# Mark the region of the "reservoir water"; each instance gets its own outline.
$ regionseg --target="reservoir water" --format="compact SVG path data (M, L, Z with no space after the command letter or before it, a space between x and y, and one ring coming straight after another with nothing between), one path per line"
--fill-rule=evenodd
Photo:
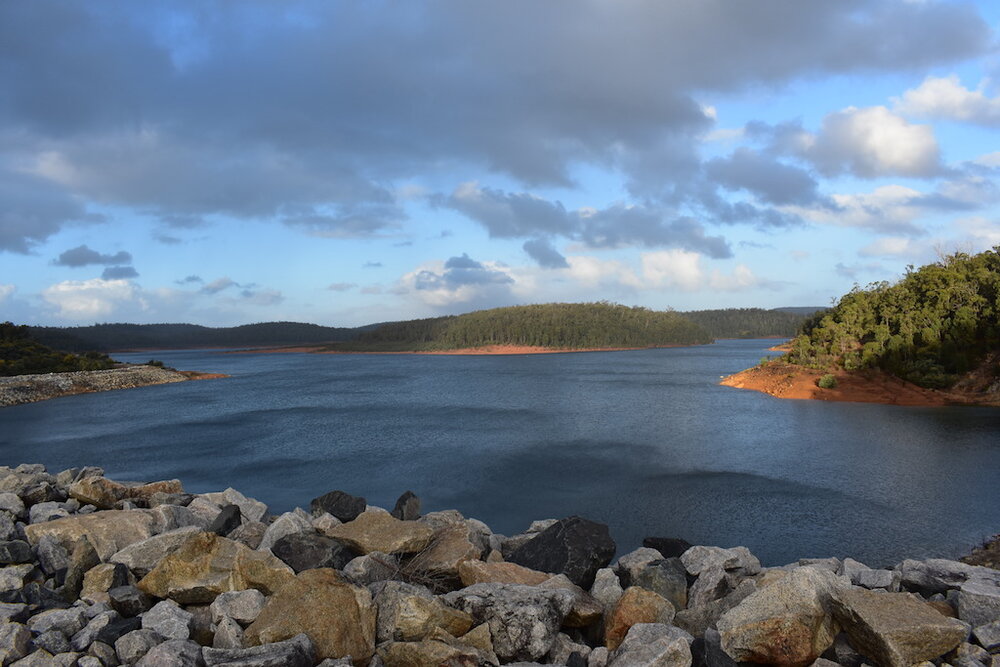
M234 487L269 504L274 512L308 505L310 499L335 488L366 497L369 503L389 507L409 488L422 498L424 511L454 508L506 535L523 531L533 519L579 515L607 523L622 551L638 547L644 535L682 537L695 544L747 545L765 564L778 565L802 557L851 556L873 565L891 564L905 557L958 556L983 538L1000 531L1000 410L985 408L925 408L786 400L717 385L719 377L755 364L774 341L723 341L709 346L635 351L512 356L225 354L213 350L114 355L125 361L144 361L153 356L177 368L231 374L230 378L69 397L0 410L0 464L41 461L52 469L99 464L113 479L181 479L188 491L199 492Z

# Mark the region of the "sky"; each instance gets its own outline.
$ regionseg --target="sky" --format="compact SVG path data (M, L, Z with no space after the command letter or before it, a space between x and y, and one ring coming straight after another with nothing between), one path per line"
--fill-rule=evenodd
M302 2L268 0L163 2L36 0L0 3L0 321L62 326L112 322L189 322L216 327L285 319L343 327L518 304L604 300L659 309L825 306L856 285L896 280L907 270L954 252L978 252L1000 245L1000 8L996 0L561 0Z

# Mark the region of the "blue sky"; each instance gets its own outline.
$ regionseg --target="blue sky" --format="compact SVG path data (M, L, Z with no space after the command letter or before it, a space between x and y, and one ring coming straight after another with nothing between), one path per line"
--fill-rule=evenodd
M906 268L955 251L977 252L1000 244L1000 7L994 2L937 2L933 0L671 0L506 0L502 2L60 2L0 3L0 312L0 320L68 326L98 322L191 322L215 326L284 319L346 326L524 303L607 300L660 309L825 305L855 285L898 278Z

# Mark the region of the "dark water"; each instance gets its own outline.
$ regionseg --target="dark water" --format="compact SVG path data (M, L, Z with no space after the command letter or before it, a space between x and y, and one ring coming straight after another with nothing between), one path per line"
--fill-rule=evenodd
M916 408L783 400L717 385L718 377L755 364L773 341L724 341L711 346L643 351L502 357L323 355L229 355L212 352L162 352L155 355L174 367L232 374L233 378L77 396L0 410L0 463L43 462L53 469L96 463L117 479L180 478L190 492L217 490L231 485L284 511L334 488L365 496L371 504L391 507L399 493L412 488L428 510L455 508L505 534L520 532L534 519L578 514L608 523L622 550L638 547L644 535L680 536L694 543L749 546L767 564L780 564L805 556L853 556L876 566L905 557L956 556L983 537L1000 531L1000 410L981 408ZM118 356L140 362L151 354Z

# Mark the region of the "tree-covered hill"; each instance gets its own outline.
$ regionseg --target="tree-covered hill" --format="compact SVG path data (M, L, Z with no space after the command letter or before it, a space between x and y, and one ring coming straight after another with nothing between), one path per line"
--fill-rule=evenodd
M0 376L107 369L114 366L114 362L105 355L93 352L89 352L81 356L73 354L57 351L33 339L27 326L17 326L10 322L2 322L0 326Z
M830 311L817 314L803 325L802 333L793 342L787 361L817 368L841 368L848 370L879 368L918 385L931 388L949 388L965 373L981 367L983 360L1000 349L1000 251L1000 246L976 255L958 253L915 270L911 267L898 283L881 282L852 290ZM1000 367L985 370L1000 378Z
M62 328L52 327L31 327L31 334L40 341L53 347L74 351L93 350L107 351L131 349L172 349L218 347L247 347L316 344L338 341L353 340L359 333L375 326L355 328L326 327L313 324L286 322L270 322L230 327L213 328L189 324L99 324L91 326Z
M603 303L560 303L518 306L477 311L461 315L386 324L360 335L353 348L366 347L388 349L451 349L500 345L517 345L567 349L658 346L677 344L702 344L711 342L712 338L705 329L678 313Z
M703 327L715 338L744 338L791 337L795 336L806 317L821 308L803 309L777 309L769 310L758 308L731 308L725 309L688 311L681 314Z

